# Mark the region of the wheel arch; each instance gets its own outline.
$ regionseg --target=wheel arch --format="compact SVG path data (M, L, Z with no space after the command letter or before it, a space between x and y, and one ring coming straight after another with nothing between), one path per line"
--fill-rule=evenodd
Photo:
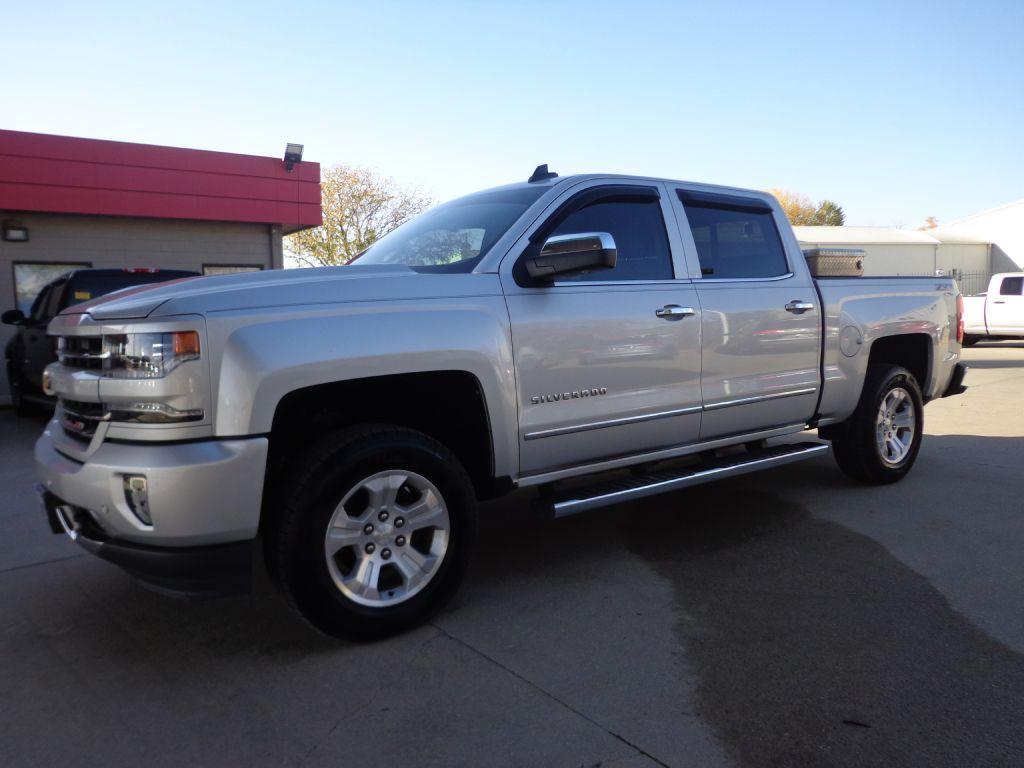
M294 455L308 445L330 432L364 423L381 423L401 426L424 433L444 444L466 468L479 498L487 498L503 492L511 481L498 476L493 429L483 385L474 374L463 370L438 370L375 376L335 381L297 388L286 393L279 401L273 415L268 462L268 486L272 486Z
M933 345L931 336L926 333L912 333L884 336L874 340L870 347L867 362L868 366L879 364L899 365L907 369L916 379L926 401L931 388L930 383L934 363L932 359Z

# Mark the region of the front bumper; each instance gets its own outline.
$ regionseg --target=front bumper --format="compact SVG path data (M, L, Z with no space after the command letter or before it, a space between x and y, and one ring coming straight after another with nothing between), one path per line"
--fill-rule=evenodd
M34 446L37 474L45 489L65 502L88 511L101 531L111 538L152 546L199 546L254 538L258 528L269 440L262 437L177 443L152 443L138 444L102 442L83 459L73 458L69 450L61 450L66 437L58 420L52 420ZM125 477L146 477L149 525L133 510L125 489Z
M249 585L252 542L258 530L268 444L266 437L169 443L130 444L103 442L81 462L58 449L64 438L59 422L53 419L35 445L35 457L41 497L52 527L57 526L90 552L119 565L161 591L190 595L217 595L243 591ZM140 516L139 498L126 491L125 477L145 477L147 500Z
M68 504L38 485L39 496L53 533L64 533L90 553L121 567L152 589L165 594L194 598L227 596L248 592L251 587L253 540L196 547L163 548L138 545L112 539L101 530L87 511Z

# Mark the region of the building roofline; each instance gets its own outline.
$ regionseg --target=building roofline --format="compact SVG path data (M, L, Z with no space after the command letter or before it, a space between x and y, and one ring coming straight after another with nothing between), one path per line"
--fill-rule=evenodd
M288 172L281 158L25 132L0 130L0 209L18 212L56 213L277 224L288 232L322 224L319 163L303 161Z
M942 229L962 223L978 217L986 215L1008 208L1019 205L1024 204L1024 198L1016 200L988 209L969 215L945 224L940 225L937 229Z

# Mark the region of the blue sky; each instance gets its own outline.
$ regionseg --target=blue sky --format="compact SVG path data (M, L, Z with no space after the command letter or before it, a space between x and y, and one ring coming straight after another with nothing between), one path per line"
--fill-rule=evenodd
M744 3L565 0L282 3L176 2L154 10L144 3L15 3L8 2L0 61L7 88L0 104L0 128L277 155L287 140L305 143L307 160L368 165L441 199L526 177L540 161L563 173L604 171L655 175L759 188L778 187L840 202L851 224L918 226L927 214L946 221L1024 196L1024 2Z

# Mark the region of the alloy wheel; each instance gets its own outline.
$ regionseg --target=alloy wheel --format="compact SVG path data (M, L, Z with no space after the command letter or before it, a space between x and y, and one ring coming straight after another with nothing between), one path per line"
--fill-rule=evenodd
M404 602L425 588L436 574L448 548L451 521L448 510L440 491L428 479L412 471L388 470L370 476L355 484L345 495L332 514L325 536L324 549L328 571L337 588L349 599L364 606L384 607Z

